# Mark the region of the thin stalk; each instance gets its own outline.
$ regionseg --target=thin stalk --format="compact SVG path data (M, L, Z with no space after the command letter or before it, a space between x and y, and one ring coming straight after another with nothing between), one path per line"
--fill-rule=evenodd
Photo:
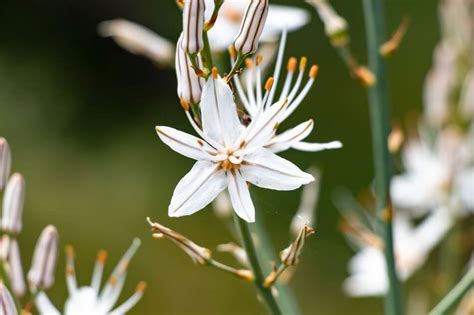
M456 305L468 291L474 287L474 268L471 267L467 273L458 283L439 303L428 315L447 315L450 309Z
M401 300L400 287L397 275L393 247L392 214L392 208L390 199L389 188L392 169L392 162L387 144L387 140L390 130L389 105L386 64L379 52L379 47L385 42L385 24L383 11L382 0L363 0L367 38L367 42L369 65L376 77L376 82L368 90L372 134L374 166L375 176L374 187L377 201L376 203L378 218L380 221L380 231L385 243L384 250L385 257L389 282L389 290L386 296L385 305L385 314L390 315L399 315L403 314Z
M240 232L240 236L249 261L250 267L255 277L254 283L259 294L266 306L269 314L276 315L281 315L283 314L277 302L270 289L265 287L264 284L265 277L261 267L261 263L258 258L257 253L252 237L249 227L248 223L244 221L235 215L236 226Z

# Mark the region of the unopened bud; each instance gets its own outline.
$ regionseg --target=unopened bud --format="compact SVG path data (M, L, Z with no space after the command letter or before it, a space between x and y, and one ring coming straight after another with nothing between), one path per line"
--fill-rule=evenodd
M375 76L371 70L364 66L358 66L354 69L353 70L353 74L357 80L358 80L366 87L370 87L374 85L376 81L376 80Z
M183 14L183 39L181 43L181 47L188 53L193 54L197 53L202 50L204 46L203 37L204 18L205 4L205 0L186 0L184 5Z
M325 28L325 32L327 36L331 38L338 37L347 31L347 23L345 19L338 15L329 3L325 0L308 0L307 2L315 8L324 24Z
M314 229L309 227L306 224L300 231L297 237L290 246L285 249L280 253L280 257L283 264L287 266L296 266L299 262L301 253L305 243L307 237L315 232Z
M5 138L1 137L0 138L0 191L3 190L4 186L5 186L8 179L10 173L11 161L11 152L8 143Z
M259 39L264 27L268 12L269 5L268 0L251 0L248 6L243 20L238 34L235 39L234 42L235 49L242 54L250 54L255 52L258 47L258 43Z
M16 308L15 303L10 293L5 285L0 280L0 313L3 315L15 315L19 314Z
M3 210L1 223L1 227L3 231L10 233L19 233L22 228L22 215L24 202L25 188L25 182L23 176L15 172L10 178L6 186L4 195L3 204Z
M238 269L240 270L236 270L235 275L240 278L244 280L249 281L249 282L254 281L255 277L252 272L252 271L245 269Z
M31 267L28 273L27 278L30 285L37 288L44 289L51 287L54 281L54 274L57 258L59 238L58 233L55 227L49 224L42 232L37 242L34 252Z
M200 102L202 87L204 86L205 80L197 75L195 71L192 67L192 64L186 51L181 47L181 43L183 40L183 33L179 38L176 50L176 72L178 85L177 89L178 97L183 100L189 104L196 104ZM198 58L199 62L200 62L199 56Z
M15 239L11 239L10 244L10 248L8 257L9 265L9 274L11 283L11 287L13 291L14 295L19 297L24 296L26 290L26 286L23 271L20 252L17 240Z
M182 235L158 223L150 221L150 218L147 218L148 223L150 224L153 235L156 238L160 238L164 236L169 238L183 250L187 254L188 254L195 263L201 265L206 265L209 261L211 257L211 253L209 249L199 246L193 242Z

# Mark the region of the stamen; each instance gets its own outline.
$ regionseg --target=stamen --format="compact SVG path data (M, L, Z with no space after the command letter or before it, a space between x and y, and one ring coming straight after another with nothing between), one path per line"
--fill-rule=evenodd
M306 57L302 57L300 61L299 67L299 71L302 72L304 72L305 69L307 64L307 59Z
M319 67L317 65L313 65L310 70L309 73L309 77L313 79L315 79L319 71Z
M309 92L315 80L311 76L300 93L296 99L290 104L285 112L281 122L291 115L302 102L306 96ZM299 73L302 74L302 72Z
M203 139L211 146L216 150L222 150L223 148L223 146L211 138L206 135L202 130L196 123L192 117L189 111L186 111L185 113L191 125L198 135Z
M261 57L260 55L256 57L256 92L257 106L260 107L262 103L262 81L261 66L260 66L262 59L262 55Z
M247 69L253 69L253 62L251 58L247 58L246 57L245 62Z
M288 99L291 107L291 104L297 93L301 85L303 77L304 71L307 61L306 62L304 57L303 57L300 62L298 76L294 85L289 94Z
M265 85L265 90L268 91L272 88L274 81L273 77L269 77L266 82Z
M108 255L106 250L100 250L97 255L96 262L95 264L91 282L91 286L97 293L98 294L100 290L100 288L104 267Z
M69 245L67 245L65 249L66 255L66 281L69 294L70 295L72 295L77 289L77 282L75 274L75 270L74 263L75 255L73 246Z
M297 65L297 60L295 57L291 57L288 62L287 69L288 70L280 97L279 99L280 101L288 97L288 94L290 90L291 84Z
M256 58L256 64L258 67L261 63L263 59L263 56L261 55L257 55Z
M285 27L282 33L279 46L277 58L274 71L273 76L275 83L270 91L270 94L267 101L264 105L265 105L265 108L269 107L272 103L275 95L280 73L283 60L284 51L286 43L287 33L286 27Z
M145 289L146 289L146 283L142 281L137 286L134 294L130 297L122 304L115 309L111 311L111 315L125 314L131 309L135 306L142 297Z
M294 72L296 71L297 63L297 59L295 57L291 57L288 62L287 68L288 72Z

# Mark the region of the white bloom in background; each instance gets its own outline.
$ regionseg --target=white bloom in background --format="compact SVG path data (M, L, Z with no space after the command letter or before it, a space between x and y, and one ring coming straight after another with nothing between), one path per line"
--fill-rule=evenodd
M242 21L240 29L234 41L234 47L238 53L249 54L256 52L261 34L265 25L269 7L268 0L254 0L249 3Z
M17 315L19 314L16 308L15 303L10 293L4 284L0 280L0 314L5 315Z
M5 138L1 137L0 138L0 191L3 190L3 189L7 182L8 178L10 174L11 162L11 152L8 143Z
M391 185L391 195L395 207L405 208L410 210L413 215L422 215L433 208L439 206L444 205L456 208L459 203L461 214L467 210L473 210L474 206L473 198L474 192L474 166L462 156L462 137L455 131L447 129L439 135L434 147L430 146L427 141L420 139L409 142L402 152L402 159L406 172L393 177Z
M296 212L291 222L290 227L290 233L295 237L299 234L302 228L306 225L315 227L315 221L316 209L319 197L320 184L320 180L321 174L320 170L316 168L311 168L306 171L312 175L316 180L304 186L301 194L300 203Z
M183 29L181 45L184 51L188 53L193 54L197 53L202 50L204 46L203 37L204 18L205 6L205 0L186 0L184 4L182 23Z
M114 307L118 300L126 279L128 265L140 245L140 239L135 239L132 244L116 266L104 287L101 289L101 285L105 262L107 255L105 251L100 251L93 272L91 284L88 286L78 287L74 267L74 253L72 247L68 247L67 252L67 261L66 278L69 295L64 307L64 311L60 312L52 303L43 291L39 292L36 298L36 304L40 314L49 315L63 314L68 315L87 315L125 314L136 305L143 295L146 285L143 281L138 284L134 294L119 306Z
M262 82L261 57L257 56L254 63L249 59L247 59L247 69L242 76L245 76L245 90L238 76L234 76L234 82L238 96L251 119L258 119L259 116L267 111L273 103L276 93L281 70L286 40L286 32L284 31L282 35L273 77L270 78L265 85L265 93L263 93ZM281 91L278 96L278 103L287 100L288 104L284 109L278 121L279 124L289 117L298 107L303 101L309 92L314 82L318 72L318 67L314 64L309 71L309 78L301 89L307 63L307 59L304 57L300 59L299 67L296 58L290 58L287 67L288 71ZM314 124L312 118L278 135L273 135L264 146L271 151L275 153L281 152L291 148L304 151L315 152L330 149L342 148L342 144L338 141L334 141L327 143L310 143L302 141L311 133ZM295 80L294 77L297 67L299 70Z
M217 20L214 26L208 33L211 46L214 51L226 51L228 47L232 44L235 37L239 32L240 27L250 0L225 0L221 8ZM291 31L297 30L305 25L309 22L310 16L305 10L288 6L276 5L269 5L268 13L264 27L259 40L262 43L269 43L276 42L284 29ZM214 6L214 0L206 0L206 17L210 19Z
M325 28L326 35L330 37L334 36L347 31L348 26L346 20L336 13L332 6L330 5L328 1L324 0L307 0L307 2L315 8L324 24Z
M401 280L405 281L425 263L431 250L442 240L454 223L450 213L446 208L439 208L433 212L419 224L415 228L412 224L407 216L397 215L394 220L394 246L396 269ZM361 247L355 256L351 258L348 268L350 275L344 282L343 287L346 294L357 297L370 296L378 296L385 295L388 289L388 283L384 253L383 248L366 245Z
M252 223L255 219L255 210L248 187L247 182L263 188L278 190L293 190L314 180L313 176L302 171L294 164L276 155L264 147L273 136L275 131L288 103L284 100L277 102L256 118L246 127L241 124L231 89L217 74L217 70L213 69L213 73L204 86L200 105L202 118L202 130L190 120L193 126L202 139L196 137L169 127L156 126L157 132L161 140L177 152L197 161L189 173L180 181L175 189L169 208L169 215L173 217L191 215L204 207L214 200L227 187L234 210L243 219Z
M202 90L205 80L197 75L195 71L191 66L192 65L188 55L182 47L181 43L183 39L183 35L181 35L177 43L176 50L175 66L176 70L177 82L177 93L180 100L184 100L187 104L198 104L200 101ZM200 59L198 56L199 66L200 64Z
M141 25L122 19L116 19L99 23L98 30L99 34L104 37L112 37L116 43L126 50L134 54L144 56L148 58L158 65L172 65L175 51L173 43Z
M474 68L472 68L467 75L463 84L460 99L460 110L464 117L468 119L474 118Z
M216 216L222 219L228 219L232 217L233 210L231 202L227 193L223 192L216 197L217 198L213 201L212 205L214 212Z
M1 225L2 231L10 233L17 234L21 231L22 227L22 215L24 202L25 190L25 181L22 175L18 173L14 173L9 179L5 189L3 200L2 214Z

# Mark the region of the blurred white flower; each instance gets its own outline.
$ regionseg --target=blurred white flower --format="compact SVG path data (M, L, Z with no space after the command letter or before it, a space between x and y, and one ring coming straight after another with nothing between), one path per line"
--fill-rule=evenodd
M3 189L7 182L8 178L10 174L11 160L11 154L10 149L8 143L5 138L1 137L0 138L0 191L3 190Z
M223 192L216 197L217 198L213 201L212 205L214 212L216 216L222 219L227 219L232 217L232 213L233 211L231 202L227 193Z
M113 20L101 22L98 27L99 34L104 37L112 37L116 43L126 50L134 54L143 55L159 65L172 65L175 50L173 43L141 25L122 19L117 19Z
M399 215L395 216L393 227L394 227L394 247L396 268L399 276L402 281L406 280L424 264L430 252L443 238L452 226L454 221L449 211L444 208L440 208L433 212L419 224L414 227L407 216ZM383 248L366 245L362 245L356 255L351 259L348 267L350 275L344 282L343 287L346 294L357 297L368 296L378 296L385 295L388 289L388 283L384 253Z
M207 205L216 198L218 194L227 188L229 192L234 211L244 220L252 223L255 219L255 210L248 187L247 182L263 188L278 190L293 190L314 180L313 176L302 171L294 164L276 155L264 147L272 137L288 103L284 100L271 105L267 110L257 117L246 127L241 124L231 89L217 74L217 70L213 68L213 73L204 86L200 106L202 118L202 130L190 121L201 139L169 127L156 126L157 132L161 140L177 152L197 161L189 173L180 181L175 189L169 208L169 215L173 217L191 215Z
M217 20L214 26L208 33L211 46L214 51L226 51L228 47L232 44L235 37L238 33L247 8L251 0L225 0L221 8ZM264 28L260 38L260 43L267 43L276 42L284 29L291 31L297 30L305 25L309 22L310 16L305 10L293 7L278 5L270 5ZM206 0L206 16L208 19L211 15L214 7L214 0Z
M245 76L245 92L239 77L234 75L234 81L237 93L249 116L253 120L257 118L268 110L273 103L278 86L286 41L286 30L282 35L273 77L269 78L262 90L262 71L261 67L262 57L257 56L254 63L251 59L246 59L247 69L241 76ZM288 71L281 92L277 97L279 102L287 100L288 104L284 109L280 119L278 121L279 124L289 117L298 107L303 101L310 90L314 82L318 72L318 67L314 64L309 71L309 77L304 87L300 89L303 79L307 63L307 59L303 57L298 64L296 58L290 58L287 67ZM330 149L342 148L342 144L338 141L334 141L327 143L310 143L302 141L311 133L314 123L312 118L278 135L273 135L264 146L271 151L275 153L281 152L291 148L303 151L315 152ZM299 68L298 74L295 80L293 80L297 68Z
M20 233L22 228L22 215L24 202L25 192L25 181L22 175L18 173L14 173L9 179L4 192L2 212L1 225L2 230L5 232L16 234Z
M402 158L406 173L392 177L391 192L393 202L396 207L409 209L413 215L422 215L438 206L446 206L453 207L452 211L457 211L456 206L460 206L461 214L468 210L472 211L474 207L473 197L474 193L474 166L462 156L463 140L462 136L456 130L445 129L438 137L433 147L425 139L413 140L406 145L402 152Z
M465 118L470 119L474 118L474 67L469 72L466 77L461 91L460 102L460 110L462 114Z
M65 304L63 312L60 312L52 303L44 292L40 291L36 297L36 304L40 314L49 315L63 314L68 315L81 315L88 314L92 315L121 314L125 314L136 305L143 295L146 285L143 281L138 284L134 294L119 306L114 307L119 298L125 282L127 273L127 269L131 259L140 245L140 239L135 239L132 244L114 269L105 286L101 289L102 276L107 253L103 251L99 252L93 273L91 284L88 286L78 287L74 267L74 254L71 246L67 250L67 262L66 277L69 296Z
M0 314L5 315L17 315L19 314L15 305L15 303L10 293L4 283L0 281Z

